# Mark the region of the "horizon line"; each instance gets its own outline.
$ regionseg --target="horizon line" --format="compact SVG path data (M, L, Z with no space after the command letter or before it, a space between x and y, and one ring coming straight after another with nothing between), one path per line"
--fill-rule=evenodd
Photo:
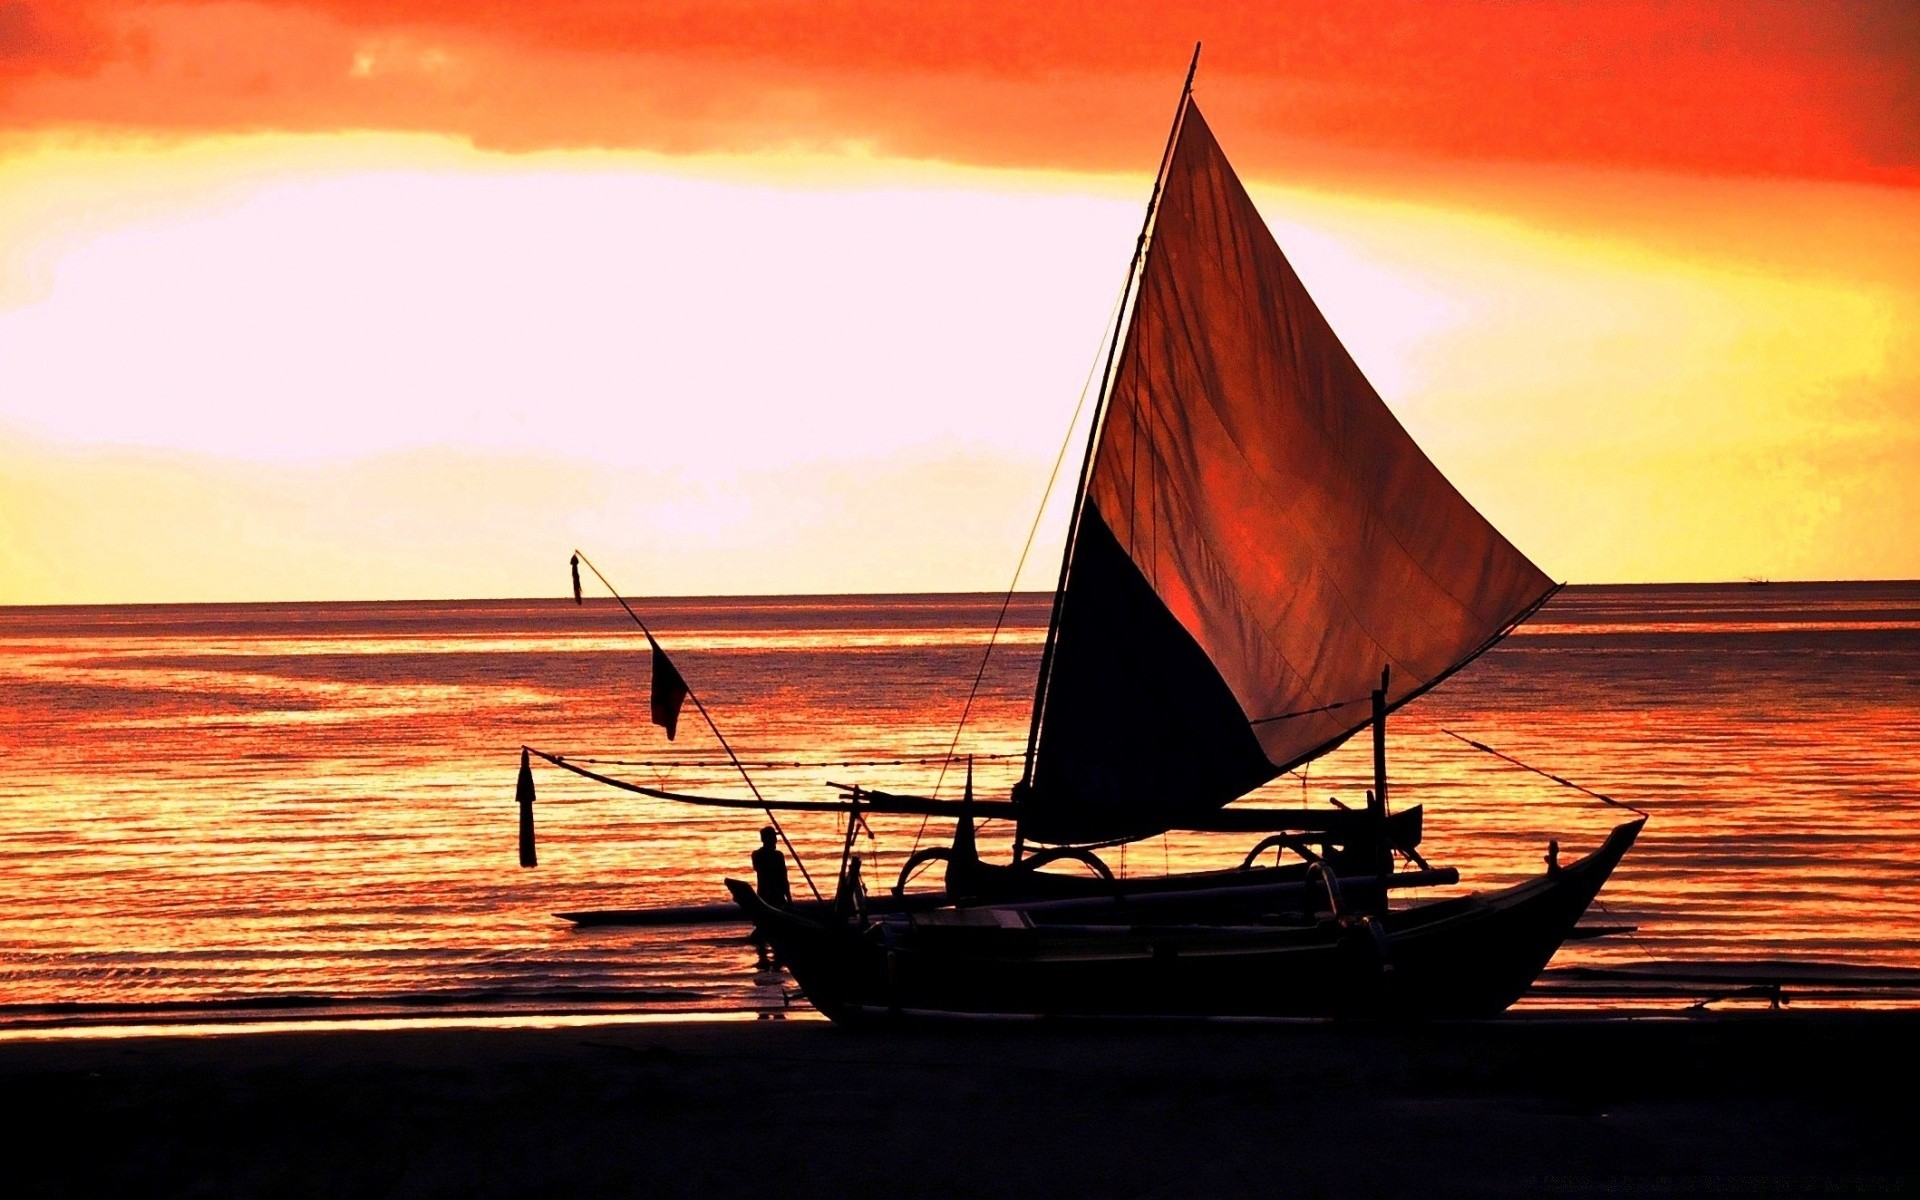
M98 601L0 604L0 612L70 609L104 609L217 607L232 608L309 607L323 605L435 605L567 603L573 599L562 592L556 595L262 600L182 600ZM1038 600L1051 599L1053 590L1019 590L1007 591L971 590L942 590L891 592L826 592L694 594L622 593L627 599L679 602L806 601L869 599L892 600L1023 597ZM1745 577L1738 579L1644 582L1587 582L1563 584L1566 590L1753 587L1758 586L1835 586L1868 584L1920 586L1920 578L1785 579ZM612 594L586 599L612 604Z

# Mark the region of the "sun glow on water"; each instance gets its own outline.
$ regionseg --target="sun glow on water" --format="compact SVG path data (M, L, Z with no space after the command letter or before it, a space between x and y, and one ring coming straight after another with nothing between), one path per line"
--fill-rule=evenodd
M546 602L0 610L0 868L18 899L0 920L0 979L15 1019L47 1020L45 1005L128 1005L310 999L307 1016L578 1008L701 1011L784 1007L778 980L754 973L752 950L731 927L574 933L553 912L721 901L720 879L746 873L761 814L672 807L539 769L539 869L515 866L513 783L519 745L627 761L609 769L653 787L736 796L745 790L690 712L673 744L646 721L646 655L613 606ZM1637 966L1651 959L1837 961L1913 968L1920 906L1897 880L1920 837L1911 802L1920 771L1920 597L1912 584L1570 590L1530 628L1391 721L1394 804L1425 806L1426 857L1462 871L1462 890L1495 888L1539 872L1548 838L1580 855L1624 815L1459 745L1441 731L1456 730L1652 812L1647 830L1606 889L1596 921L1638 926L1632 938L1569 944L1555 964ZM939 773L997 596L645 602L645 610L744 758L807 765L754 768L768 795L820 800L838 783L955 796L964 772ZM981 796L1003 796L1018 772L1046 598L1022 597L964 738ZM1259 803L1324 807L1330 795L1356 805L1372 778L1363 739L1262 790ZM1232 865L1252 840L1180 835L1102 853L1130 875ZM866 854L874 887L888 885L917 840L915 819L877 820ZM793 815L789 828L816 877L831 877L844 832L831 817ZM983 851L1004 858L1006 829L987 825ZM933 821L918 844L942 843L950 830Z

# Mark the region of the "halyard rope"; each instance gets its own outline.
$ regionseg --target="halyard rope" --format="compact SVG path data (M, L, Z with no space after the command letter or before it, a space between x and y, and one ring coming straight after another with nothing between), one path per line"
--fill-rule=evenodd
M1650 816L1647 812L1629 804L1580 785L1555 774L1533 766L1485 744L1450 730L1443 729L1442 732L1478 750L1501 759L1516 766L1599 800L1606 804L1625 809L1644 818Z

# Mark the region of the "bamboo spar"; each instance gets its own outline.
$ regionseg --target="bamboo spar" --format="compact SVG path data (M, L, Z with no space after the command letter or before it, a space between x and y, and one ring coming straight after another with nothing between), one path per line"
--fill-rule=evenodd
M747 769L735 753L706 708L698 693L682 674L681 683L697 710L748 787L780 839L786 846L816 900L824 899L800 855L770 806L766 804ZM587 557L576 549L573 555L588 568L616 600L647 638L650 648L659 651L659 645L648 627L619 592Z
M1016 788L1016 800L1031 786L1058 626L1070 574L1079 525L1105 410L1113 384L1113 374L1121 340L1128 323L1127 299L1137 286L1148 249L1154 218L1191 93L1203 43L1196 42L1135 248L1102 375L1102 385L1090 424L1086 453L1083 458L1039 670L1022 777ZM1024 847L1024 834L1016 820L1013 860L1020 861Z
M1199 816L1180 827L1198 832L1232 833L1303 832L1343 839L1363 837L1372 821L1371 814L1340 809L1312 810L1294 808L1234 807ZM708 807L847 815L854 807L850 801L764 799L687 794L654 788L600 772L560 755L534 747L527 747L531 754L559 768L617 790L656 799ZM1005 820L1017 814L1012 802L976 799L944 800L861 788L858 808L864 813ZM1420 840L1423 817L1419 805L1388 819L1388 832L1398 845L1413 845ZM851 793L851 786L829 782L828 786Z

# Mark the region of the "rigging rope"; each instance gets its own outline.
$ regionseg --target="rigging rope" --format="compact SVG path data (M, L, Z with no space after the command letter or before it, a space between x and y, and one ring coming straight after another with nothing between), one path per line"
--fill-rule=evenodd
M1560 776L1533 766L1480 742L1443 728L1442 732L1478 750L1501 759L1507 762L1613 806L1625 809L1644 818L1650 816L1645 811L1629 804L1572 782Z
M1625 935L1640 951L1650 961L1656 963L1660 961L1635 934L1636 927L1627 925ZM1596 895L1590 903L1610 919L1617 921L1621 919L1615 916L1611 909L1602 902L1600 898Z
M771 808L766 805L745 765L741 762L711 716L699 695L682 676L680 683L733 766L737 768L748 789L762 805L762 810L781 841L785 844L816 900L824 899L799 853ZM576 549L573 557L584 563L613 596L646 637L650 647L658 654L664 655L651 631L622 595L587 557Z
M1077 426L1100 361L1097 344L1096 353L1085 378L1060 447L1057 453L1012 576L981 659L932 794L936 799L954 759L958 743L968 719L1010 605L1065 458L1073 442L1073 431ZM1126 297L1125 285L1101 328L1099 343L1106 343L1109 328L1118 318ZM917 852L929 817L924 816L913 842L913 851ZM1002 755L973 756L996 759ZM1128 282L1132 282L1130 266Z
M1371 695L1364 697L1339 701L1312 708L1294 711L1266 717L1248 720L1250 725L1258 725L1289 720L1305 716L1332 711L1342 708L1371 702Z

